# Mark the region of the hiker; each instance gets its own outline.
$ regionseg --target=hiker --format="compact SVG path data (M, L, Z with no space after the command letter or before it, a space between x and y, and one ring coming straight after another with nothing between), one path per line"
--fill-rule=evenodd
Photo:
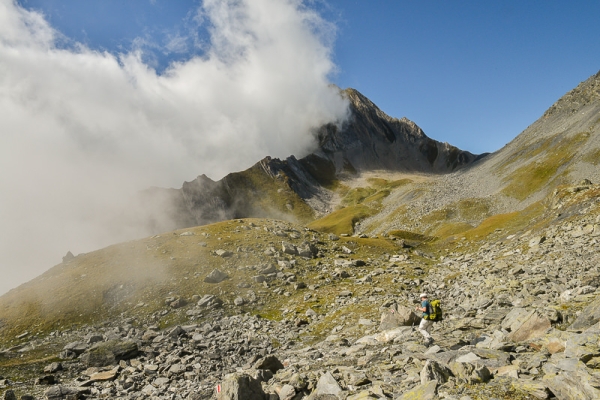
M434 340L429 332L433 325L433 321L428 318L431 312L431 305L429 301L426 293L422 293L420 296L421 303L421 307L416 307L416 310L422 311L422 319L419 325L419 331L423 336L425 340L425 344L428 346L432 344Z

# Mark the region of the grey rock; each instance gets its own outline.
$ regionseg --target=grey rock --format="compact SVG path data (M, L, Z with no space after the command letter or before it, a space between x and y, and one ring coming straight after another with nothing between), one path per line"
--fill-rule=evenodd
M269 370L274 373L284 368L283 364L279 360L278 358L273 355L269 355L255 362L253 368L258 369L264 369Z
M223 303L223 301L217 297L213 295L205 295L198 301L197 305L200 307L212 308L221 306Z
M239 296L234 299L234 304L237 306L243 306L241 305L245 304L245 300L240 296Z
M414 313L413 310L407 307L397 305L390 308L390 310L386 310L382 313L379 328L382 331L391 329L402 326L406 326L419 325L421 318Z
M75 257L72 253L71 251L68 251L66 255L62 258L62 262L65 263L70 261L74 259Z
M491 378L491 373L487 367L483 365L457 362L451 362L449 365L450 371L451 369L453 375L460 381L471 384L478 383L484 383L488 382Z
M282 249L283 253L291 255L298 255L298 251L296 247L292 244L287 242L282 242Z
M230 277L227 274L217 269L215 269L205 277L204 282L209 283L219 283Z
M79 395L88 391L87 389L76 388L59 385L50 388L45 391L44 394L48 400L60 400L69 398L73 398L75 399L79 398Z
M4 391L3 399L6 400L17 400L17 396L16 395L12 389L11 389Z
M266 400L266 395L259 381L246 374L236 373L226 375L221 385L221 392L217 393L217 400Z
M578 371L563 372L563 373L550 377L544 379L543 382L558 400L584 400L600 399L600 390L597 389L600 385L597 378L593 377L585 371L578 370Z
M511 325L511 332L508 336L509 339L518 342L543 337L547 331L551 328L551 322L546 316L542 315L536 311L532 311L526 315L521 314L521 316L516 322Z
M64 346L63 350L70 351L74 352L75 354L79 355L85 352L89 346L86 343L82 342L72 342Z
M437 396L437 391L438 381L433 380L421 385L416 387L411 390L404 393L396 399L403 400L417 400L415 399L424 400L434 400Z
M427 360L420 374L421 384L423 385L430 381L436 381L441 384L447 382L449 377L452 376L452 371L448 367L433 360Z
M292 385L286 384L279 390L278 394L280 400L292 400L296 394L296 390L295 389Z
M216 255L223 258L227 258L233 256L233 252L227 250L219 249L215 251L215 253Z
M115 364L116 363L121 360L127 360L138 355L138 347L136 343L132 341L109 341L96 344L80 357L82 363L88 367L101 367Z
M55 373L62 370L63 368L62 363L58 362L54 362L45 367L43 371L46 373Z
M319 379L317 383L315 391L311 394L310 399L313 400L322 400L337 399L342 395L342 390L340 386L336 380L330 372L325 372Z
M569 327L570 330L581 330L585 329L594 325L600 321L600 296L599 296L587 306L583 309L581 313L573 323Z

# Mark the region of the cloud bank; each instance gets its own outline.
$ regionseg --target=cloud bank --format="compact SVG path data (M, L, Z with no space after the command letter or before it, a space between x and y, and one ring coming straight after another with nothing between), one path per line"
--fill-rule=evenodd
M135 192L150 186L180 187L182 182L203 173L217 179L230 172L247 168L265 156L286 157L292 154L302 156L314 146L311 130L325 123L344 120L348 106L334 88L329 87L328 77L335 69L331 56L334 28L299 0L205 0L197 11L196 21L209 29L210 41L203 56L174 64L159 75L143 61L143 53L135 50L121 54L99 52L76 43L65 46L66 40L38 13L24 9L13 0L0 0L0 237L0 294L57 263L69 249L74 253L90 251L109 244L148 234L135 226L119 226L111 213Z

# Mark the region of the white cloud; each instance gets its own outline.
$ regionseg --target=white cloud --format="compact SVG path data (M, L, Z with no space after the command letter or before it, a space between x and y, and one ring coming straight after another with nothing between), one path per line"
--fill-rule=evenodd
M175 187L203 172L216 179L229 172L246 168L265 156L286 157L291 154L302 156L314 145L310 130L324 123L345 118L347 105L328 84L328 76L336 69L331 60L332 27L298 0L206 0L196 19L210 24L211 43L206 55L173 65L160 75L143 62L140 50L118 55L94 51L82 45L67 50L57 45L59 34L37 13L23 9L11 0L0 0L0 181L3 185L0 200L0 271L3 275L0 293L52 266L69 250L75 253L89 251L107 244L144 234L137 227L114 226L110 212L136 191L153 185Z

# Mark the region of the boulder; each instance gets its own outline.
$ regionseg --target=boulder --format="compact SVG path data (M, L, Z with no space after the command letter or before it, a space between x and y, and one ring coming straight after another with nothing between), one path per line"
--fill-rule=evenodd
M561 400L600 399L600 390L597 389L600 385L597 378L591 376L583 369L579 369L575 371L566 371L561 373L544 379L543 382L554 395L557 399Z
M549 392L547 388L543 383L536 381L521 379L516 379L511 382L512 387L518 391L524 392L532 396L537 399L548 399L550 396Z
M266 400L266 395L259 381L246 374L240 373L234 373L232 374L226 375L221 385L217 387L216 400Z
M200 299L197 304L200 307L213 308L221 306L224 302L219 298L213 295L207 294Z
M71 342L64 346L63 350L73 352L78 355L82 354L86 351L89 346L86 343L82 342Z
M295 388L291 385L287 384L285 384L277 391L278 397L279 395L279 400L291 400L295 397L296 393L296 392Z
M432 380L427 383L420 385L398 397L399 400L432 400L437 398L437 391L438 381Z
M70 261L74 259L75 257L72 253L71 251L68 251L66 255L62 258L63 263L69 262Z
M89 381L92 382L99 382L113 380L117 377L120 368L118 366L108 371L98 372L90 375L90 377Z
M451 362L449 365L450 371L451 369L453 375L460 381L470 384L480 383L484 383L488 382L491 378L491 373L488 368L483 365L477 364L466 363L456 362Z
M317 247L314 245L308 242L304 242L301 246L297 247L298 255L305 258L313 258L317 255L318 251Z
M214 269L210 274L205 277L204 282L209 283L219 283L230 277L227 274L217 269Z
M423 385L430 381L436 381L439 383L443 383L447 382L449 377L452 376L452 372L448 367L433 360L427 360L420 374L421 382Z
M3 399L6 400L17 400L17 396L15 394L13 390L9 389L10 390L6 390L4 393Z
M223 258L231 257L233 254L233 252L227 250L221 249L219 249L215 251L215 253L216 255Z
M54 362L45 367L43 371L46 373L55 373L62 370L63 368L62 363L58 362Z
M569 330L579 331L590 327L600 321L600 296L599 296L580 312L581 313L573 323L569 326Z
M273 374L280 370L284 368L283 364L280 362L278 358L273 355L269 355L256 361L253 367L254 369L263 370L270 370Z
M138 347L136 343L132 341L123 341L113 340L108 342L99 343L91 347L88 352L84 353L81 357L81 362L88 367L101 367L115 364L121 360L127 360L138 355Z
M414 313L410 308L401 306L394 306L389 310L387 310L382 313L379 328L379 330L383 331L403 326L419 325L421 318Z
M90 389L69 387L60 385L56 385L46 390L44 394L47 400L61 400L69 398L71 399L75 399L79 398L81 394L86 392Z
M342 394L342 390L338 383L330 372L327 372L321 376L317 383L316 388L309 398L311 400L335 400L339 399Z
M516 323L512 325L517 329L511 329L511 333L506 337L515 342L520 342L543 337L551 327L551 322L547 317L540 314L536 311L532 311L522 318Z
M522 324L524 318L526 318L530 313L526 309L522 308L514 308L509 311L505 318L503 320L501 324L502 328L507 330L514 331Z
M283 253L291 255L298 255L298 251L296 247L292 244L284 241L282 243L282 249Z

